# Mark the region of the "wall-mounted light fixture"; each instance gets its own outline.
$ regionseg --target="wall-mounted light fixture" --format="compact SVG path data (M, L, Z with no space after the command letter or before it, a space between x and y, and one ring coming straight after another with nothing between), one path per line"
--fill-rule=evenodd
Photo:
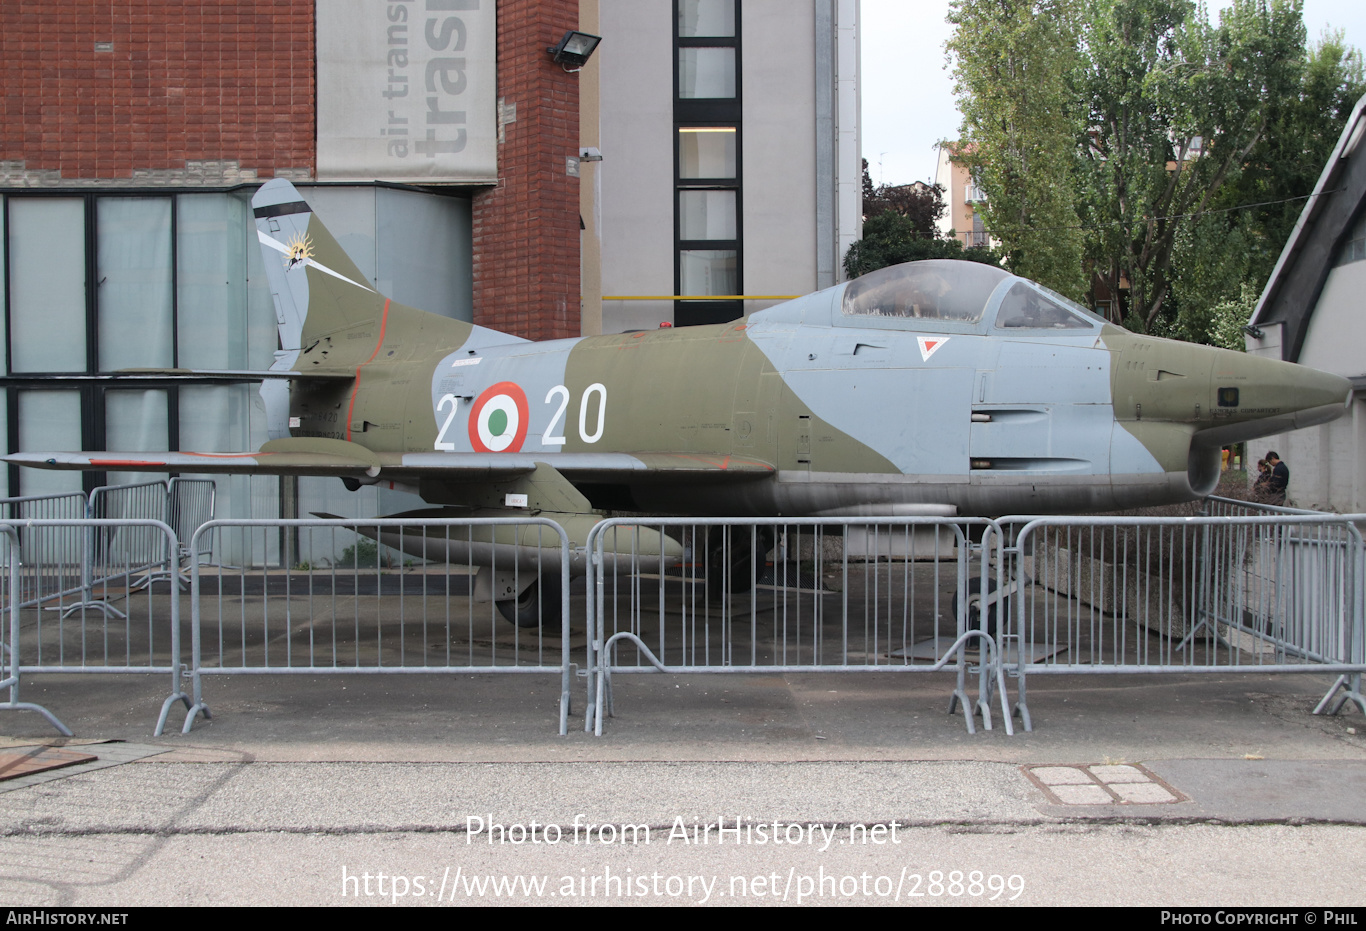
M558 44L547 48L547 52L551 54L555 62L560 64L566 72L580 70L591 56L602 39L598 36L571 30L566 32Z

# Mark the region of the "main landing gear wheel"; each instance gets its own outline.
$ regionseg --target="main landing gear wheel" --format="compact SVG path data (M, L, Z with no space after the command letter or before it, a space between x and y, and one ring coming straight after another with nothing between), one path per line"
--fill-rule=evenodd
M495 607L504 618L519 628L558 628L561 624L561 587L559 575L546 573L541 575L523 590L517 598L495 602Z
M765 527L733 526L733 527L709 527L706 536L706 568L711 598L720 601L724 591L735 594L751 591L756 577L756 559L760 570L773 543L772 528ZM753 535L756 530L758 535L756 542Z

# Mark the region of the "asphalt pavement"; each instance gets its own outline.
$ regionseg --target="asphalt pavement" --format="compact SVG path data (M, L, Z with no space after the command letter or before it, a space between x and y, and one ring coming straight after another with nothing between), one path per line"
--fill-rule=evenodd
M32 712L3 711L3 752L34 757L54 745L96 756L91 762L0 782L0 903L11 905L284 904L442 905L459 904L1099 904L1351 907L1361 902L1366 859L1366 723L1355 709L1331 718L1310 713L1333 679L1322 675L1033 676L1028 684L1034 731L1006 735L998 710L992 730L968 734L962 715L948 713L952 674L617 676L615 711L599 738L583 731L583 681L576 682L569 735L557 734L558 681L537 675L257 676L207 678L204 692L214 716L181 735L178 710L165 737L151 736L166 677L50 674L24 677L23 699L45 705L77 733L65 741Z

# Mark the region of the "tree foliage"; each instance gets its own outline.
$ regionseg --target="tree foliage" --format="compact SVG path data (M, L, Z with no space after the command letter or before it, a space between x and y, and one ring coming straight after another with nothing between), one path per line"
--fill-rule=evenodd
M1079 27L1078 0L953 0L948 19L956 28L948 47L955 60L954 73L963 121L964 142L957 147L956 159L968 165L978 186L987 192L986 202L975 205L992 236L1001 243L1012 272L1040 281L1071 297L1082 298L1085 286L1082 261L1083 245L1077 214L1079 111L1075 81L1081 65L1077 49Z
M900 263L930 259L962 259L999 265L1000 256L988 249L980 248L965 249L957 238L941 239L926 235L916 220L893 211L887 210L865 220L862 239L854 243L845 255L844 268L847 277L855 278L874 270Z
M1172 335L1204 341L1217 306L1239 301L1244 288L1260 293L1311 192L1363 87L1361 54L1346 45L1340 33L1326 35L1307 49L1297 93L1271 101L1265 141L1213 202L1217 211L1195 219L1177 239L1172 277L1175 311L1167 315Z
M947 208L943 200L942 185L872 185L865 158L863 164L863 190L864 236L850 247L844 258L846 277L854 278L880 268L905 262L944 258L973 260L999 264L999 256L985 249L964 249L958 239L938 239L937 223Z
M937 223L948 208L943 199L944 189L942 185L927 186L922 183L902 185L880 185L874 188L868 171L868 161L863 159L863 191L862 212L865 220L890 211L909 219L922 236L929 238L937 236Z
M1111 313L1135 328L1208 341L1220 306L1241 301L1246 287L1259 292L1301 208L1317 176L1362 88L1361 56L1334 35L1307 47L1299 0L1235 0L1212 26L1204 9L1187 0L954 0L950 20L958 27L950 44L964 119L962 148L970 152L986 195L990 232L1003 243L1011 269L1073 294L1083 274L1124 300Z

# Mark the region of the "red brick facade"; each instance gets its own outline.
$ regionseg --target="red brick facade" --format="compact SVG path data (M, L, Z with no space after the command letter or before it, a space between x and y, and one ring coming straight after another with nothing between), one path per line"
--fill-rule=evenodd
M267 178L280 168L311 169L314 163L314 12L311 4L263 4L256 2L187 3L164 0L117 0L101 3L59 0L40 4L5 3L0 8L0 55L4 62L3 111L0 115L0 159L24 162L28 171L59 171L63 179L124 179L135 171L184 169L186 160L233 160Z
M189 162L235 162L245 178L316 171L314 4L190 3L162 0L54 0L45 4L0 4L0 55L5 63L0 118L0 162L21 163L24 174L49 174L43 183L59 186L66 181L124 181L141 172L178 172ZM477 323L536 340L580 335L579 179L567 173L566 159L578 153L578 75L564 72L545 51L578 23L578 0L498 0L498 95L517 110L499 146L499 185L473 195L474 313Z
M566 73L545 51L559 42L566 30L578 28L577 0L501 0L498 7L498 96L507 104L516 106L516 121L507 123L499 150L499 186L473 200L474 274L474 322L533 340L580 336L580 259L579 178L567 174L566 158L577 156L579 132L578 74Z

